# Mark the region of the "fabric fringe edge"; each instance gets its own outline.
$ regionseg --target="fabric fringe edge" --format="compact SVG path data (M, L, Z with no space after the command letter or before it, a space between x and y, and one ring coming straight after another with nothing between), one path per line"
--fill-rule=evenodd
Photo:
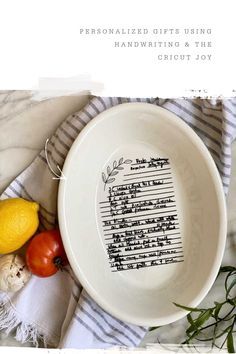
M0 331L3 331L7 335L14 331L16 333L14 338L18 341L22 343L32 343L35 347L44 346L44 348L51 347L55 347L56 343L53 343L51 339L46 335L41 333L34 325L27 323L23 323L19 318L17 313L14 309L9 300L5 298L0 300Z

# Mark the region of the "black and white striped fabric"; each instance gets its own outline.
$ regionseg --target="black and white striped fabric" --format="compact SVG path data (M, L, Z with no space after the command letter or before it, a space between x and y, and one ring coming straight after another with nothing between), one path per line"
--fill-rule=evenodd
M47 292L42 281L34 276L24 289L16 295L7 297L0 294L1 305L6 314L9 309L9 314L15 311L17 319L15 325L18 329L18 339L24 341L31 337L24 334L24 328L32 328L32 332L38 333L48 344L65 348L106 348L114 346L134 347L138 345L146 333L146 328L131 325L123 322L108 314L99 307L80 286L71 274L58 274L47 281ZM58 166L62 167L68 152L74 140L87 123L101 112L113 106L128 102L144 102L161 106L174 113L186 122L189 126L193 128L207 146L219 170L226 194L230 183L231 163L231 145L236 136L236 99L222 100L188 99L161 99L111 98L93 97L83 110L68 117L51 138L48 145L48 155L52 166L55 171ZM57 196L58 180L52 179L53 175L48 167L44 151L42 151L32 164L20 175L15 179L2 195L0 199L16 197L21 197L31 200L37 200L40 204L40 229L46 229L54 227L57 222ZM50 300L58 313L54 315L50 313L52 321L47 321ZM28 305L23 299L37 298L35 307ZM0 324L0 328L4 329L8 326ZM28 313L25 319L24 313ZM33 341L37 343L37 337Z

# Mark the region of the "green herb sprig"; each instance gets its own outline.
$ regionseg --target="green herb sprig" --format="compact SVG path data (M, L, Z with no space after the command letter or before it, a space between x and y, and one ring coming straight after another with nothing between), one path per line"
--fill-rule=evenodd
M188 307L175 303L176 306L189 312L187 319L189 326L186 331L187 339L181 344L193 344L194 341L205 342L210 342L212 348L215 347L222 349L226 345L229 353L235 353L236 348L234 342L236 335L236 267L230 266L220 267L219 274L224 273L225 277L224 285L225 291L225 299L221 302L214 302L214 306L207 308L196 308Z
M229 353L235 353L234 339L236 331L236 296L235 292L236 282L236 267L230 266L225 267L221 267L219 273L225 273L225 279L224 283L225 291L225 299L221 302L214 302L214 306L207 308L195 308L187 307L177 304L174 305L191 312L187 316L189 326L186 331L187 338L182 344L189 344L194 340L202 342L211 342L212 349L214 347L222 349L226 342ZM221 345L218 344L220 337L221 339ZM227 313L222 314L225 309Z

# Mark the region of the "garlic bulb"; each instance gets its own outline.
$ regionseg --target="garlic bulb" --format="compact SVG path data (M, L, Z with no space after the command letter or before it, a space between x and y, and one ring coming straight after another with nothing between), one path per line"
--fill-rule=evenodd
M15 292L19 290L26 284L29 279L31 275L31 274L27 268L23 258L18 255L10 254L0 257L0 290L6 292Z

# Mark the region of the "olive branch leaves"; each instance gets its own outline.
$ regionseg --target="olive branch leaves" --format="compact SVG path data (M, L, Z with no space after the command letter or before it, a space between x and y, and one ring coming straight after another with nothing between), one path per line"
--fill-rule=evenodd
M107 175L103 172L102 175L102 179L104 183L104 191L105 189L107 184L113 183L115 180L114 176L116 176L119 172L119 171L124 169L125 168L121 165L127 164L131 164L132 162L132 160L128 159L124 160L124 158L122 157L117 161L115 160L112 165L112 169L110 166L107 166L107 171L106 169Z

